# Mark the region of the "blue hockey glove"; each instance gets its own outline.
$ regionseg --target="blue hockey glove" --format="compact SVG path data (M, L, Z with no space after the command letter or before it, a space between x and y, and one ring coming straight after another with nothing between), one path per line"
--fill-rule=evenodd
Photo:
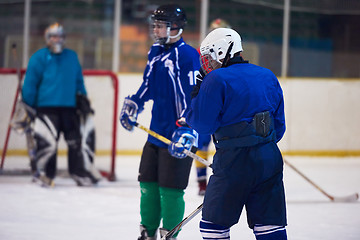
M139 109L137 103L133 101L130 97L126 97L120 114L120 120L121 124L126 130L131 131L132 131L135 124L137 120L138 115L138 111Z
M171 155L177 158L184 158L187 156L184 152L183 154L184 149L189 150L191 150L192 146L197 144L198 135L196 131L188 127L179 127L179 128L175 130L172 136L172 143L169 145L168 150Z

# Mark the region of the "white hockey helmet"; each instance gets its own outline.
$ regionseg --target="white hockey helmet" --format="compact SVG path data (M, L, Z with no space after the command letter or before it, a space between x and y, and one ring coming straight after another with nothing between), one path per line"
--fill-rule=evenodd
M241 42L241 38L239 34L235 30L228 28L217 28L209 33L202 42L200 46L201 64L206 73L208 73L213 70L220 68L222 66L224 58L230 59L233 58L235 53L242 52L243 50Z
M58 23L54 23L47 27L47 28L44 35L46 43L49 48L51 52L56 53L61 53L63 49L65 42L65 34L63 26ZM57 39L53 39L52 37L57 37Z

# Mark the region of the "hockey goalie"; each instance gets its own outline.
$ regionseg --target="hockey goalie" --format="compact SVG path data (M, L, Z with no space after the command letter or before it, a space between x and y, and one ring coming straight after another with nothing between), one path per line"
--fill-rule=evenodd
M66 34L62 25L58 23L53 23L45 31L44 36L47 46L36 51L31 57L29 61L22 89L22 100L28 105L36 109L36 116L34 120L34 137L36 144L33 179L45 186L53 186L56 174L58 142L62 134L68 147L68 168L71 178L75 181L78 186L86 186L96 184L100 179L100 175L93 167L92 159L93 155L83 154L85 148L94 150L94 143L92 147L86 148L83 143L83 138L88 136L84 126L82 132L80 127L87 122L86 116L90 116L92 112L83 112L81 95L85 100L87 96L81 66L76 52L70 49L65 47ZM84 118L82 123L79 114ZM87 101L89 110L91 105ZM85 143L90 142L85 139Z
M39 162L36 158L42 155L49 156L54 152L41 148L37 148L37 140L44 143L44 137L41 132L34 129L37 114L36 110L25 103L21 99L17 103L14 115L11 121L11 127L19 134L24 134L26 137L27 149L30 161L31 170L34 176L33 180L38 181L44 186L53 186L54 184L52 179L46 177L45 173L40 172ZM76 183L80 186L96 184L101 179L101 175L94 165L95 146L96 146L95 136L94 111L90 106L89 100L83 95L78 94L77 97L77 103L76 112L80 119L79 124L81 139L81 149L83 161L83 166L87 177L75 175L70 176L76 181ZM56 171L56 165L55 168L51 171Z

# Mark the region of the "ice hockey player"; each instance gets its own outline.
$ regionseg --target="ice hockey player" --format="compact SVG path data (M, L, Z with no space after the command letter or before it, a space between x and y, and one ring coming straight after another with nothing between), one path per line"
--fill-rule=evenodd
M198 194L202 197L205 193L207 185L207 166L202 163L198 161L195 161L198 185L199 189ZM198 147L198 151L195 153L198 155L202 158L204 159L208 159L209 149L209 145L211 141L211 137L212 136L208 135L199 134ZM211 22L209 26L208 33L217 28L230 28L230 26L228 22L223 19L219 18L216 18ZM202 79L196 79L199 80L201 85L201 83ZM199 54L200 53L200 49L198 49Z
M38 181L44 186L53 186L56 174L57 152L57 143L62 132L68 147L68 166L70 175L79 186L90 185L97 183L99 178L86 169L81 143L80 122L76 107L77 103L76 98L77 94L81 94L85 96L87 95L83 79L82 70L76 53L72 50L64 48L65 38L65 33L62 25L55 23L47 28L45 32L46 47L39 50L32 55L29 62L22 90L22 98L25 103L36 110L36 114L34 126L34 136L36 143L35 172L33 176L34 181Z
M282 240L287 239L285 226L287 226L285 196L283 182L283 159L276 143L282 138L285 131L284 105L282 89L275 75L269 70L249 63L243 59L242 54L243 49L240 35L232 29L218 28L209 33L201 44L200 49L202 62L205 74L197 95L192 99L191 106L186 117L186 122L200 134L213 134L216 151L212 164L213 174L210 178L204 199L200 229L203 239L230 239L230 227L237 223L245 205L247 215L248 225L253 231L257 240Z
M151 35L155 41L148 54L148 60L143 77L143 82L136 94L126 98L120 115L120 120L123 127L128 130L132 131L138 115L142 110L146 101L153 100L152 115L150 129L170 139L174 142L179 142L185 145L187 150L197 143L197 133L186 126L177 125L177 121L185 111L190 103L195 71L200 68L199 55L195 49L185 43L181 36L187 20L184 9L176 4L167 4L158 7L152 14L150 19ZM140 229L141 233L140 240L149 240L156 239L157 230L162 219L162 227L159 235L164 235L181 221L184 215L185 204L184 199L184 190L187 186L192 163L192 159L182 153L178 154L173 152L166 144L149 135L142 152L138 178L141 192L140 205L141 224Z

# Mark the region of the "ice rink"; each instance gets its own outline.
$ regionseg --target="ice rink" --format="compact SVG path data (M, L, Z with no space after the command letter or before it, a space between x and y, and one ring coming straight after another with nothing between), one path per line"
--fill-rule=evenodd
M20 176L0 175L0 240L107 240L113 239L136 240L139 234L139 189L137 180L137 170L139 162L139 156L118 156L116 164L117 181L113 182L103 180L95 187L77 187L71 179L59 175L55 180L56 187L50 189L41 187L30 182L30 176L24 175ZM284 180L286 190L288 223L288 239L295 240L308 240L312 239L331 240L360 240L360 201L349 203L336 203L331 201L291 168L285 165ZM295 157L285 156L286 159L328 193L334 196L345 196L360 192L360 157L345 158L305 157ZM197 195L197 185L194 166L185 195L186 203L186 216L202 203L202 197ZM187 224L179 234L178 239L184 240L201 239L198 227L200 214ZM244 212L239 222L231 230L231 239L255 239L251 231L247 226ZM4 165L4 171L19 167L24 169L28 164L27 159L18 157L8 157ZM65 160L62 156L59 160L59 168L66 168ZM98 167L102 169L103 159L97 157L96 162Z

